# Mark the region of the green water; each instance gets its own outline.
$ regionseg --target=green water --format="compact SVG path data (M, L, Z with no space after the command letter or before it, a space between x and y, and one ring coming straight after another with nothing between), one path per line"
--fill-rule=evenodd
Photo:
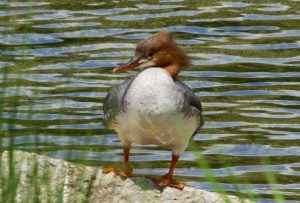
M191 147L182 154L175 173L176 178L198 188L212 189L203 172L197 167L196 158L197 154L203 154L209 164L216 179L227 192L236 194L236 185L243 194L253 193L261 202L273 202L272 190L277 189L288 202L300 201L300 11L300 0L280 1L273 0L255 1L176 1L162 0L160 1L87 1L66 1L32 2L0 1L0 86L1 140L4 149L8 148L13 135L13 146L17 149L32 151L53 157L60 158L95 166L120 166L122 158L122 146L115 132L104 128L101 124L103 115L102 103L107 91L114 85L119 83L126 78L134 76L137 72L128 72L115 75L110 72L114 67L130 59L136 43L150 34L163 30L174 31L179 44L190 54L194 65L181 72L180 79L190 86L203 102L205 125L194 138L198 150L194 151ZM131 160L136 174L149 175L161 175L167 172L171 155L169 149L153 146L133 146ZM273 174L277 184L271 186L266 175L266 171ZM268 166L263 165L265 159L268 159Z

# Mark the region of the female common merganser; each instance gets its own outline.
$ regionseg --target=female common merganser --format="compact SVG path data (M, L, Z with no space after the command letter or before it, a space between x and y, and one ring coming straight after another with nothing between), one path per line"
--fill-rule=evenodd
M190 64L190 60L172 38L172 33L163 31L155 34L137 44L134 57L128 64L118 67L113 70L114 73L121 71L140 68L145 69L134 77L125 81L119 85L112 88L106 97L104 103L104 121L107 126L117 132L124 147L124 157L122 169L119 173L116 169L106 167L103 171L107 173L113 171L125 178L132 175L132 168L128 165L130 148L132 143L136 143L145 145L150 144L172 148L172 160L169 172L160 179L154 181L161 186L169 186L179 188L183 188L185 184L177 182L172 179L174 169L180 154L187 148L189 140L203 124L201 101L194 95L191 89L176 78L181 68Z

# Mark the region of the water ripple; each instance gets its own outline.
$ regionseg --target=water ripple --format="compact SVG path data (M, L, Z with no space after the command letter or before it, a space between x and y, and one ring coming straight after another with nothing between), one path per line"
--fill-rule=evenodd
M113 49L130 48L134 48L135 44L123 43L103 43L99 44L93 44L77 46L62 47L50 48L39 48L22 50L10 51L3 51L2 54L11 55L22 56L26 55L31 56L45 57L62 56L68 56L64 54L67 53L71 53L89 51L94 51L104 49Z
M8 62L4 62L0 61L0 68L11 66L15 65L13 64L15 63Z
M225 49L244 50L266 50L283 49L289 49L300 48L300 41L298 41L294 43L289 43L271 44L254 44L236 45L225 45L213 46L211 47ZM300 59L299 56L298 59Z
M128 20L132 21L136 21L141 20L155 18L164 18L174 16L193 16L200 13L202 11L186 10L181 10L179 11L175 11L163 13L144 14L128 15L120 15L116 16L106 17L106 19L111 20L124 21L128 21Z
M193 60L194 65L215 65L219 64L238 63L256 63L271 64L275 65L296 66L300 66L300 61L300 56L291 57L283 58L250 58L238 56L231 55L213 54L206 54L194 53L196 54L192 54L192 56L200 58L204 58L208 60ZM277 49L281 46L279 44L277 48L272 45L265 46L261 45L228 45L222 45L218 46L213 46L217 48L234 49L241 49L239 50L247 49L249 50L254 49L254 50L259 48L269 50L273 49ZM300 43L296 43L299 47ZM290 63L292 62L299 62L299 63ZM283 50L284 47L279 48ZM297 74L299 73L294 73Z
M152 10L168 9L173 8L179 8L184 6L181 5L160 5L162 4L158 5L156 5L150 4L152 5L146 4L136 4L137 7L141 9Z
M208 154L219 154L235 156L295 156L296 154L300 155L300 147L295 147L277 148L264 145L252 144L239 144L233 145L227 144L229 145L221 144L223 145L218 145L216 146L212 149L207 150L203 153Z
M274 202L270 185L265 179L266 172L272 172L277 182L271 186L277 188L287 201L300 200L299 194L300 188L298 181L300 174L299 149L300 133L300 82L299 27L300 5L297 0L283 1L218 1L206 2L202 1L162 0L158 2L128 2L122 1L81 3L71 4L59 2L0 2L0 53L0 90L1 100L0 109L1 121L0 129L3 135L1 139L2 147L7 148L12 140L16 149L29 150L37 150L42 154L98 166L109 165L117 166L121 164L123 151L121 142L116 133L104 127L101 123L103 116L103 101L109 88L127 79L136 75L138 71L132 71L113 74L111 70L119 64L126 62L132 58L136 42L158 31L172 31L178 43L189 55L194 65L182 70L178 77L188 85L202 101L205 126L193 136L196 152L192 146L182 153L174 174L187 184L206 189L212 189L208 182L203 182L205 174L196 164L201 154L208 162L214 175L225 191L236 192L234 180L239 182L238 186L243 194L258 194L258 202ZM150 145L145 146L134 144L132 147L130 161L134 162L135 173L143 175L161 175L167 172L171 158L171 151L167 148ZM270 164L263 164L262 159L268 159ZM14 135L13 140L8 135Z
M27 34L16 34L0 35L0 44L13 45L33 44L45 44L62 42L63 41L62 39L58 39L50 35L42 34L29 33Z
M61 23L47 24L35 25L32 27L41 28L50 28L48 29L55 28L60 28L77 27L90 27L102 25L101 23L95 22L81 22L83 23L77 22L79 23Z

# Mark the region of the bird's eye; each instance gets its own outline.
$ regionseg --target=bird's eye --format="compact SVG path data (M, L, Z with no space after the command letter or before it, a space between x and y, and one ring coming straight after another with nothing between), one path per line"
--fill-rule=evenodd
M154 52L153 51L149 51L151 52L148 52L147 56L148 54L148 57L153 57Z

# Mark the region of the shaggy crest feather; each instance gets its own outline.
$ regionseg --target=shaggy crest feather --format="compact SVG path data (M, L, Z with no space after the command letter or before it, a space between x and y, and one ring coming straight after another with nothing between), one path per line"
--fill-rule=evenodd
M190 58L183 52L182 48L178 46L173 37L172 33L168 31L164 31L154 34L148 38L139 42L135 50L135 55L138 57L142 55L150 56L155 53L159 53L164 54L164 58L163 62L160 62L161 67L165 67L173 63L181 68L184 67L191 65ZM166 58L166 54L171 56Z

